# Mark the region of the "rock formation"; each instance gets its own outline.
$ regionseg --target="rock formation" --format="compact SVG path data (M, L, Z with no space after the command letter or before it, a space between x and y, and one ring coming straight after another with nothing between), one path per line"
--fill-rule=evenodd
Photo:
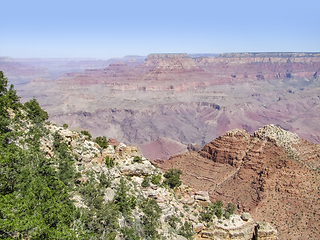
M291 133L273 125L267 125L250 135L246 131L237 129L229 131L207 144L198 152L192 152L172 157L166 161L153 161L161 169L178 168L183 171L183 183L199 190L209 191L211 201L217 200L230 201L236 205L239 211L250 212L255 220L269 222L278 229L279 239L316 239L318 235L319 219L320 214L319 210L320 204L318 200L320 185L319 165L320 161L320 146L306 141ZM263 231L261 226L261 236Z
M34 79L28 84L18 86L19 93L26 99L35 96L50 115L50 120L59 124L67 123L71 127L77 129L88 129L94 137L103 135L115 138L127 144L144 145L163 137L187 145L193 143L202 146L225 132L236 128L244 129L250 133L267 124L274 124L292 132L313 143L320 143L320 128L318 122L320 115L318 108L320 83L319 78L320 60L319 53L236 53L217 56L203 56L191 57L186 54L153 54L148 56L145 61L138 57L131 57L107 61L91 61L87 60L67 62L63 60L59 69L57 62L45 61L40 74ZM34 61L23 61L19 64L30 64L34 72L37 68ZM9 64L18 64L3 61L0 65L10 72ZM20 75L13 70L10 76L17 79ZM54 67L50 71L46 69L50 62ZM161 158L163 154L159 153L151 158ZM54 76L49 75L54 71ZM61 73L58 79L57 73ZM171 154L181 153L177 151Z
M129 192L140 201L142 197L146 198L155 199L161 210L160 220L161 226L158 230L165 239L179 239L184 240L188 239L178 234L183 234L183 230L177 231L186 222L191 224L191 229L193 233L192 239L236 239L243 240L260 239L264 240L277 239L277 232L268 222L256 222L247 212L240 215L232 214L229 219L215 217L210 223L204 223L200 217L204 207L208 206L211 202L207 191L197 191L185 185L183 185L173 190L168 189L162 184L163 180L158 184L150 183L150 187L141 187L145 177L161 176L164 179L162 172L143 157L138 147L132 146L128 146L122 143L102 149L96 143L89 140L88 137L78 132L67 129L50 124L46 124L49 132L58 134L62 137L61 141L67 143L75 156L74 163L76 168L76 172L82 176L76 180L76 184L82 184L88 181L93 175L97 180L101 174L106 174L112 181L111 185L104 190L103 200L106 203L114 200L119 179L124 176L129 177L126 183L128 189L135 189ZM42 138L40 142L43 149L49 158L54 157L53 146L53 138L50 136ZM72 197L77 208L88 208L82 196L75 192ZM141 215L136 208L132 217L133 221L140 221ZM115 165L108 168L105 162L106 157L113 160ZM124 227L126 223L124 219L119 219L119 226ZM170 219L178 219L174 226ZM139 157L139 162L135 162L135 157Z

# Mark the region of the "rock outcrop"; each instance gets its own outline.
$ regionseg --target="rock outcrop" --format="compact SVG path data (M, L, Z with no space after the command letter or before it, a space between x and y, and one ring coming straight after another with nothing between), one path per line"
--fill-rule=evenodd
M193 231L193 239L252 239L255 235L260 237L255 239L276 239L277 233L275 229L269 224L259 223L253 220L250 215L246 218L240 215L232 214L229 219L214 217L212 221L204 222L201 218L202 211L211 204L209 193L206 191L195 191L193 188L183 185L173 190L166 188L162 183L164 179L163 173L146 159L142 155L139 148L134 146L128 146L122 143L102 149L94 142L90 141L88 137L77 132L50 124L45 127L51 132L61 136L61 141L67 143L76 158L74 161L76 172L82 176L74 182L77 184L84 184L88 181L93 181L92 177L99 181L101 175L106 174L111 182L109 187L104 189L103 200L105 204L115 200L120 179L126 177L127 189L135 189L129 193L141 201L140 197L155 199L161 210L161 215L159 220L161 223L161 229L157 229L165 239L187 239L179 234L186 234L185 230L181 230L185 223L189 224L191 231ZM54 138L50 135L41 139L41 145L43 149L47 150L48 157L54 157L53 144ZM88 209L86 203L77 192L72 197L76 207L79 208ZM156 184L150 182L150 186L146 187L142 187L142 183L147 177L151 178L154 176L160 176L160 182ZM138 221L141 216L138 209L134 209L133 221ZM118 224L121 228L126 224L124 217L117 220ZM113 164L108 166L105 159L112 160Z
M242 130L235 130L227 132L204 146L199 152L192 152L172 157L166 161L154 161L160 169L178 168L183 171L182 182L198 190L209 191L210 201L221 200L234 203L240 212L249 212L253 218L261 222L266 221L276 227L280 239L296 238L309 239L316 239L319 224L320 204L318 200L320 185L320 176L319 172L320 152L319 146L300 139L297 135L273 125L268 125L258 130L251 135ZM266 225L262 224L260 228L256 228L257 234L262 236L269 230L263 230ZM270 240L272 235L270 230Z

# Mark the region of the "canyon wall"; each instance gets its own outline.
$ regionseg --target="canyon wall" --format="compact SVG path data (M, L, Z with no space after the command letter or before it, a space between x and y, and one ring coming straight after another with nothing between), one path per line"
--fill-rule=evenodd
M59 124L67 123L72 128L89 130L94 136L105 135L126 143L143 145L156 141L160 138L169 138L185 145L194 144L201 146L229 130L236 128L244 129L250 133L266 124L273 124L296 133L301 137L315 143L320 143L319 107L320 99L319 93L320 87L319 75L320 63L319 53L237 53L233 54L222 54L216 57L200 56L193 58L185 54L151 54L142 62L140 57L132 57L111 62L104 67L90 67L89 61L81 61L81 66L88 66L89 69L62 73L58 79L52 80L45 77L34 79L28 84L18 86L19 94L27 99L35 95L42 106L49 114L50 120ZM155 155L145 155L151 158L168 158L172 152ZM75 66L76 62L63 65ZM147 151L152 151L151 144Z

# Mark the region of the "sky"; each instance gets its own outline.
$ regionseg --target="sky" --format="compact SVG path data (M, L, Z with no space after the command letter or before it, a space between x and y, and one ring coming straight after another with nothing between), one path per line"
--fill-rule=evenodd
M151 53L215 53L238 52L320 52L320 21L319 14L320 0L306 0L302 1L288 0L258 0L252 1L242 0L198 0L194 1L166 0L157 1L127 0L92 0L88 1L60 0L8 0L1 2L0 39L0 56L8 56L14 58L92 58L105 59L130 55L140 55L145 56Z

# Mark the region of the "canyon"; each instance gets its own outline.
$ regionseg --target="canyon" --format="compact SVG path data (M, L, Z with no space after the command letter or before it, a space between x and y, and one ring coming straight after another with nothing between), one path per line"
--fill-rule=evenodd
M249 212L255 221L268 222L277 230L279 239L317 239L320 215L319 194L320 146L319 106L320 100L320 53L229 53L216 55L166 54L151 54L147 57L130 56L120 59L100 60L86 59L41 60L0 58L0 66L7 77L11 79L23 101L35 96L43 108L49 113L50 121L59 125L66 123L73 130L88 130L94 137L103 136L114 139L109 143L118 147L119 143L140 146L135 151L141 151L143 156L163 171L173 168L182 169L182 180L185 186L192 187L194 199L197 192L208 192L206 196L212 201L221 200L225 203L231 202L237 207L237 213ZM188 192L181 194L182 200L187 202L190 196ZM212 232L205 230L202 236L210 236Z
M167 158L186 150L189 144L200 147L221 135L226 131L236 128L244 129L250 133L267 124L274 124L297 134L301 137L314 143L320 143L319 111L320 65L320 53L232 53L216 55L160 54L151 54L146 57L133 56L105 61L91 60L72 61L64 60L60 65L56 62L39 67L40 62L16 60L0 64L7 76L25 84L15 85L23 100L35 96L43 107L49 114L51 121L60 124L67 123L72 129L87 129L94 137L103 135L114 138L124 143L139 145L148 159ZM18 77L23 75L23 71L19 74L17 64L30 65L29 76L36 76L23 81ZM165 148L174 141L184 145L177 148ZM149 154L155 145L163 147L157 154ZM42 68L42 75L31 74ZM59 69L54 75L49 74Z

